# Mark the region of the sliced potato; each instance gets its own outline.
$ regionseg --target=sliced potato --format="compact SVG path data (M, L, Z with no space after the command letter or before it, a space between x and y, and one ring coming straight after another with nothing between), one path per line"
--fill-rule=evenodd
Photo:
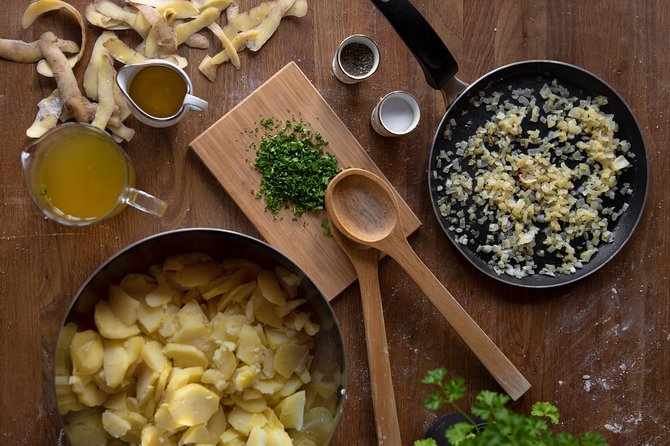
M128 294L137 299L142 299L150 292L154 290L157 286L155 279L149 275L145 274L139 274L131 273L125 275L122 279L120 285ZM106 43L114 39L110 39L104 43Z
M171 359L176 366L185 368L198 367L207 368L209 362L205 354L196 348L190 345L171 343L165 344L164 354Z
M161 373L167 365L167 358L163 352L164 345L158 341L150 340L144 344L141 355L144 361L154 372Z
M161 428L157 425L148 424L144 426L141 435L141 446L176 446L176 442L172 441L168 435L167 430Z
M204 253L200 252L193 252L167 257L165 260L162 267L164 271L178 271L182 270L185 266L196 263L200 263L211 262L212 258L208 255Z
M163 320L164 312L164 307L151 307L143 300L140 304L138 312L138 324L144 333L151 334L157 332Z
M261 413L267 406L265 398L261 395L260 397L251 399L245 399L243 394L236 393L232 395L232 399L236 406L248 412L253 413Z
M56 349L54 362L55 364L55 375L64 377L70 374L72 370L70 351L70 347L72 340L78 329L78 325L73 322L68 322L63 327L60 332Z
M129 295L121 286L115 285L111 285L109 289L108 303L111 309L119 320L121 320L125 325L132 326L137 320L140 303L139 301Z
M238 407L234 407L228 415L227 420L230 425L236 430L244 435L249 435L251 430L250 426L252 421L253 413L248 412ZM258 422L255 424L259 424Z
M254 328L249 325L244 325L240 331L236 355L240 360L249 365L259 364L262 360L264 347L261 341L258 333Z
M222 372L222 378L226 380L230 379L237 368L238 360L234 353L229 349L224 347L220 347L215 353L213 359L213 363L216 367L218 371Z
M205 425L199 424L201 425L190 426L181 436L178 444L179 446L188 445L203 444L209 442L210 438L209 432Z
M280 421L285 428L290 429L302 430L306 399L304 390L295 393L287 397L278 404L274 409Z
M106 385L113 388L119 386L123 380L130 364L129 361L128 352L122 341L114 340L105 340L104 345L104 350L103 367Z
M125 339L136 335L140 333L139 329L136 324L128 325L124 324L114 313L109 305L106 301L102 300L97 303L95 307L94 320L99 333L103 336L109 339Z
M159 406L155 413L154 418L157 427L165 431L175 431L179 429L182 425L175 420L170 412L167 402Z
M204 371L203 367L193 367L187 368L173 367L168 380L166 391L168 399L171 399L175 391L184 386L190 383L196 382L202 379Z
M106 410L102 415L102 424L104 428L111 436L115 438L119 438L123 436L128 433L131 429L131 424L127 420L120 417L115 412L110 410Z
M168 408L174 420L183 425L188 426L193 426L205 423L217 412L219 403L219 396L205 387L199 384L191 383L175 391L169 403Z
M93 382L87 383L80 392L74 391L77 395L78 400L84 405L88 407L97 407L102 405L105 401L108 395L104 392Z
M294 372L303 370L307 359L309 350L305 345L288 343L281 346L277 349L274 360L274 367L277 372L278 373L285 378L289 378Z
M127 352L129 365L135 364L141 354L145 341L144 336L134 336L124 341L124 346Z
M70 344L70 356L72 361L73 371L74 375L91 375L95 373L102 367L104 354L103 341L99 334L92 330L86 330L86 331L75 333Z
M167 285L159 285L152 291L151 291L146 295L145 300L146 304L152 307L159 307L167 304L172 301L174 294L174 289Z
M211 262L203 262L186 265L180 270L174 272L170 272L168 276L173 282L184 289L191 289L206 285L222 274L222 268L219 263L210 261Z
M267 432L260 427L255 427L250 431L246 446L267 446Z
M286 301L287 293L282 289L276 276L273 271L263 270L258 275L258 286L261 290L262 296L266 298L271 303L278 305L283 305Z
M207 355L212 353L215 348L215 344L211 341L212 331L209 325L201 324L194 324L192 325L185 325L174 333L175 334L168 339L173 343L189 345L198 349Z

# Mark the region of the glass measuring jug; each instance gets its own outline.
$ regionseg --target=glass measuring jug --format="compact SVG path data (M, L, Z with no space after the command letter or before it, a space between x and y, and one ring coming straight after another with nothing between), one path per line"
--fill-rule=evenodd
M167 204L158 198L135 188L135 171L131 161L123 149L105 132L89 124L67 123L54 128L20 153L27 188L34 203L44 215L59 223L70 226L85 226L100 222L116 214L128 205L147 213L161 217L166 210Z

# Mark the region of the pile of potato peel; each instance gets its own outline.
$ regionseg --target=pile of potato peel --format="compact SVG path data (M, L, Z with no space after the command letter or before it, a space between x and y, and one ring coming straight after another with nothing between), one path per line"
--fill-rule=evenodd
M307 0L268 0L241 13L237 0L118 0L122 5L111 0L95 0L86 7L84 17L89 24L104 30L96 40L83 79L83 89L80 89L72 70L81 59L86 49L87 25L79 11L64 0L37 0L29 5L24 12L21 23L24 29L29 28L38 17L51 11L64 10L75 18L81 29L81 43L61 39L51 32L45 32L34 42L0 38L0 58L21 63L36 63L39 75L55 78L57 87L50 95L39 102L35 121L25 133L32 138L38 138L61 122L73 119L109 131L117 141L130 140L136 131L124 124L131 111L115 81L116 72L115 63L130 64L157 58L169 60L182 68L188 65L188 60L177 52L182 45L198 49L222 48L219 52L205 56L198 68L211 82L216 79L218 66L229 61L239 70L241 63L238 53L246 48L256 52L273 35L283 17L304 17L307 11ZM134 30L143 41L132 49L115 31Z

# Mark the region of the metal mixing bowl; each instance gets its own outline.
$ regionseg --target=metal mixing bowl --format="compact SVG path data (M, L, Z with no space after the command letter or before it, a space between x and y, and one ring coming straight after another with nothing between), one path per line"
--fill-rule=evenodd
M265 268L271 269L278 264L285 267L302 277L298 295L308 301L299 308L312 313L312 320L319 324L320 330L314 338L315 346L312 352L314 358L310 366L311 375L327 376L337 389L327 403L330 413L325 416L328 422L321 426L319 421L312 420L313 427L317 430L324 446L328 443L340 417L345 394L345 357L342 337L338 323L328 302L313 281L293 262L283 254L264 242L243 234L225 230L206 228L192 228L159 233L132 244L113 256L94 272L79 290L62 325L75 320L81 329L95 328L92 315L94 306L101 297L106 297L110 284L118 284L127 273L146 273L151 265L160 264L169 256L191 252L203 252L217 261L230 257L249 259ZM90 415L90 411L71 412L61 418L66 432L70 423L81 423L81 419ZM127 443L111 438L104 445L122 445ZM71 446L83 446L78 443L70 438ZM61 398L56 386L56 403ZM64 351L68 346L61 346L56 350Z

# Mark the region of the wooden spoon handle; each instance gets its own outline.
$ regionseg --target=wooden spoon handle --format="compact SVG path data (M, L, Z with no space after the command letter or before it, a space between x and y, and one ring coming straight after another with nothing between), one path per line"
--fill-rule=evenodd
M377 250L371 250L375 255L374 261L360 262L354 263L359 279L365 329L367 350L374 411L379 445L402 445L400 433L391 372L388 348L378 276L378 267Z
M498 348L426 266L410 246L403 236L394 238L394 243L385 244L381 249L395 259L427 296L434 305L461 337L500 385L513 400L517 400L530 388L530 384L512 363Z

